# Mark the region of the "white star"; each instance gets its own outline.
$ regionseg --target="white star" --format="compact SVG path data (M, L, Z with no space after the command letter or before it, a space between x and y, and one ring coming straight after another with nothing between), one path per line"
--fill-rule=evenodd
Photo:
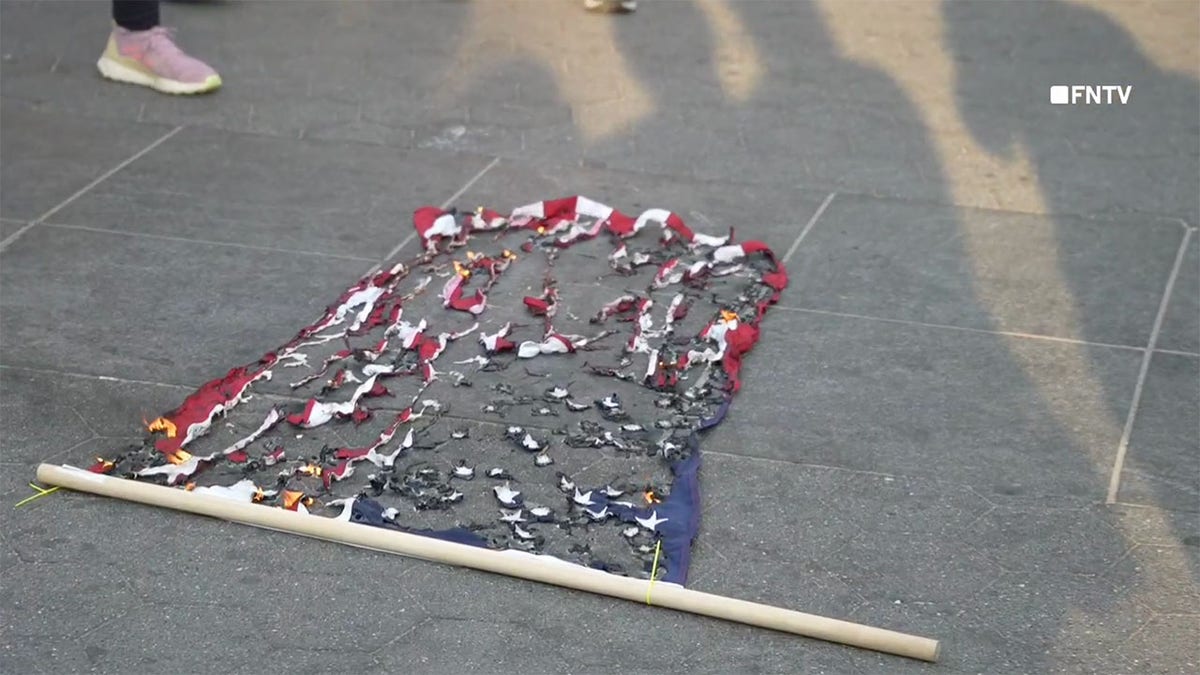
M595 503L592 499L592 490L581 494L577 487L575 489L573 500L576 504L583 506L590 506Z
M496 497L503 505L511 507L517 505L516 499L521 493L518 491L513 491L510 487L507 481L504 485L492 487Z
M669 518L657 518L657 511L655 510L649 518L635 518L636 522L640 525L652 531L656 530L658 524L669 521Z

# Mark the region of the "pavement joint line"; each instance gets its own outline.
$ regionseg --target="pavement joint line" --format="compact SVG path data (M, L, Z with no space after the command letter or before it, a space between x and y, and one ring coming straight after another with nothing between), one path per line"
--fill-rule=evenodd
M1102 505L1106 507L1113 506L1118 506L1139 509L1145 509L1159 511L1166 513L1185 514L1192 514L1196 512L1168 508L1158 505L1118 501L1106 502Z
M712 455L743 460L752 460L775 463L783 463L788 465L845 472L886 478L905 479L932 480L927 477L897 474L890 474L859 469L795 461L790 460L732 453L702 448L702 455ZM530 425L522 425L527 427Z
M431 621L432 617L428 614L412 626L367 653L368 656L374 661L380 653L387 649L400 640L406 637Z
M82 440L62 450L52 453L41 461L46 462L69 455L88 443L92 443L99 439L99 436L95 435Z
M785 311L816 314L839 317L865 320L963 332L1056 342L1091 347L1116 349L1140 352L1145 352L1146 348L1137 346L1094 342L1072 338L1010 331L993 330L892 318L808 308L777 305L777 309ZM1189 356L1200 356L1189 352L1179 352L1179 354Z
M969 531L976 525L999 508L997 505L984 498L984 501L989 505L985 510L959 529L961 531ZM971 492L978 495L972 488Z
M471 178L454 193L440 204L439 208L444 210L467 191L487 173L500 162L501 158L496 155L487 165ZM416 237L416 231L410 233L366 273L372 274L380 269L385 262L392 259Z
M1200 357L1200 353L1181 350L1162 349L1156 348L1155 352L1160 354L1180 356L1196 358Z
M99 176L70 196L38 217L30 221L23 227L0 242L0 252L4 251L14 242L27 231L51 217L59 211L69 205L107 179L150 152L185 128L180 124L144 148Z
M0 370L11 370L61 376L82 379L89 379L128 384L134 384L183 389L194 390L197 386L147 380L143 380L119 377L53 369L11 365L0 363Z
M1114 504L1117 499L1123 468L1149 368L1167 312L1173 290L1187 252L1188 244L1195 230L1186 229L1179 245L1173 266L1167 280L1140 366L1131 401L1114 461L1106 498L1106 504Z
M836 192L830 192L814 213L803 229L794 241L782 259L784 265L788 262L830 204L834 199L838 193Z
M375 259L366 257L295 249L290 249L235 242L218 241L144 232L125 231L71 224L43 222L43 226L56 229L65 229L107 234L154 239L185 243L236 248L248 250L323 257L334 259L369 262Z

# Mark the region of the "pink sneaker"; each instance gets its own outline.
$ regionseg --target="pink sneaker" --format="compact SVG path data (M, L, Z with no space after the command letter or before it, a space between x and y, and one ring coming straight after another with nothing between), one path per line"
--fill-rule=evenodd
M210 66L184 53L174 42L172 32L168 29L160 26L144 31L130 31L116 26L110 36L106 48L97 65L102 75L111 80L148 86L161 92L172 94L195 94L213 91L222 85L221 78Z

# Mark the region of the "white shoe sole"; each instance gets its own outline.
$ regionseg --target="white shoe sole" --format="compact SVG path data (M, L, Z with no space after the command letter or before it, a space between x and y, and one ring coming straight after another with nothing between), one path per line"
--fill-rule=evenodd
M584 0L584 6L587 11L595 13L631 13L635 11L637 7L636 0Z
M106 78L115 81L146 86L164 93L176 95L188 95L208 92L220 87L221 83L219 75L212 75L204 81L199 83L188 83L152 76L138 70L129 67L111 58L106 54L99 59L97 66L101 74Z

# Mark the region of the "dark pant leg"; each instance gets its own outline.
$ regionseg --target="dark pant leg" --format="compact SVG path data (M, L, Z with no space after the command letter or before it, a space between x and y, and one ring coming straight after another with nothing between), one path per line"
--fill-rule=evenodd
M128 30L137 31L144 31L159 25L159 0L112 0L112 16L117 25Z

